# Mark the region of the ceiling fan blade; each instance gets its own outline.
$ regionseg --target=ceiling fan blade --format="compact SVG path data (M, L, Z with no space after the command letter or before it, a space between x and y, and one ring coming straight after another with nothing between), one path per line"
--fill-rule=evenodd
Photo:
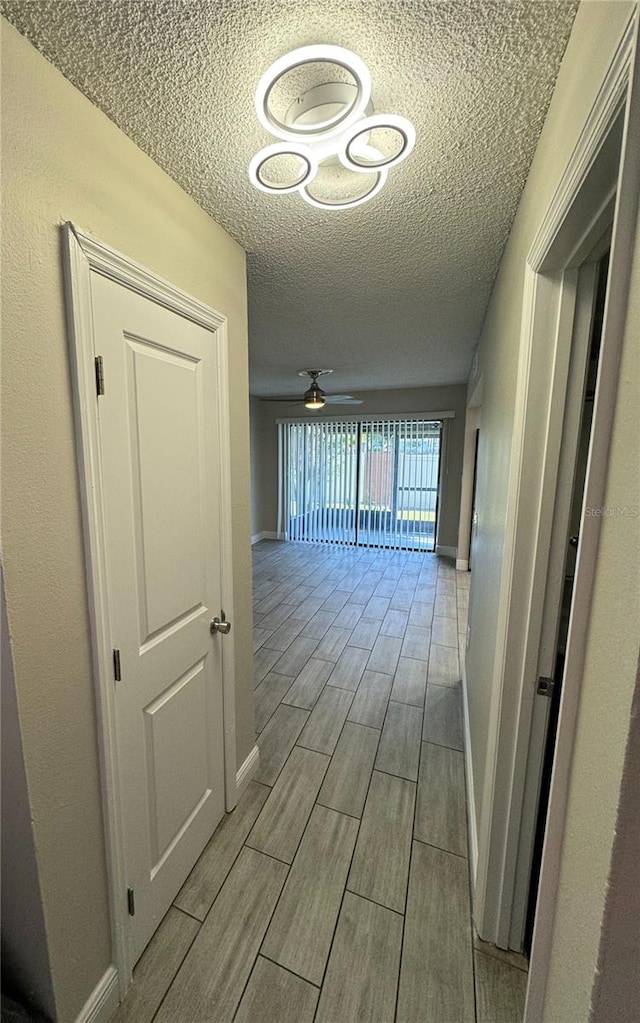
M260 397L260 401L270 402L274 402L296 404L304 404L304 399L298 399L291 397L280 398Z
M363 400L355 398L349 395L328 395L324 397L326 403L335 404L350 404L354 405L363 403Z

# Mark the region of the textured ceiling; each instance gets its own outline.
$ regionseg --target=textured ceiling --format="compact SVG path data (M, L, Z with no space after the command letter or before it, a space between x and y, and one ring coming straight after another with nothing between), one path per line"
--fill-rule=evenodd
M335 367L330 386L338 391L465 382L498 264L538 139L578 2L533 0L129 0L1 0L0 10L33 44L167 172L248 251L251 391L261 395L299 392L298 368L317 365ZM354 210L326 212L306 206L296 194L270 198L250 186L245 169L254 153L272 140L254 117L253 94L260 75L277 57L300 45L325 41L354 50L372 72L374 109L409 116L418 131L418 142L410 159L390 172L386 188L368 204Z

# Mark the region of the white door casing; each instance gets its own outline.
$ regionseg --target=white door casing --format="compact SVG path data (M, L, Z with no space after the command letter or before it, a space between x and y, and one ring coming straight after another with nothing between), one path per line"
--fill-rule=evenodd
M232 567L229 546L219 539L231 526L226 329L225 318L68 224L64 229L71 350L97 696L114 956L121 996L130 982L132 967L225 810L236 803L233 639L209 633L209 621L223 607L233 614ZM103 358L105 393L97 398L94 356ZM134 888L135 916L128 914L127 888ZM114 649L118 649L121 681L115 681Z

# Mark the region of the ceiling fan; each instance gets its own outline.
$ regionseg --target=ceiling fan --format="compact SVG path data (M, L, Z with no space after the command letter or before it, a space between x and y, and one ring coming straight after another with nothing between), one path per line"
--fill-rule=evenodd
M347 404L351 405L362 404L363 401L350 395L340 394L327 395L320 387L317 381L319 376L333 373L333 369L308 369L298 371L298 376L303 377L308 376L311 380L311 385L304 393L300 399L282 398L264 398L265 401L288 402L295 404L301 404L312 410L319 410L326 404Z

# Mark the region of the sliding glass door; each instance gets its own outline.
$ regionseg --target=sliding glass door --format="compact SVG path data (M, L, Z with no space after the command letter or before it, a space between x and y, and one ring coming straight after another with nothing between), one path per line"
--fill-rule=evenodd
M381 546L406 549L434 550L438 495L441 423L414 420L398 421L365 422L360 424L360 452L358 542L367 546Z
M283 422L279 424L280 492L280 531L293 540L432 551L435 545L441 433L442 425L438 420L378 420Z

